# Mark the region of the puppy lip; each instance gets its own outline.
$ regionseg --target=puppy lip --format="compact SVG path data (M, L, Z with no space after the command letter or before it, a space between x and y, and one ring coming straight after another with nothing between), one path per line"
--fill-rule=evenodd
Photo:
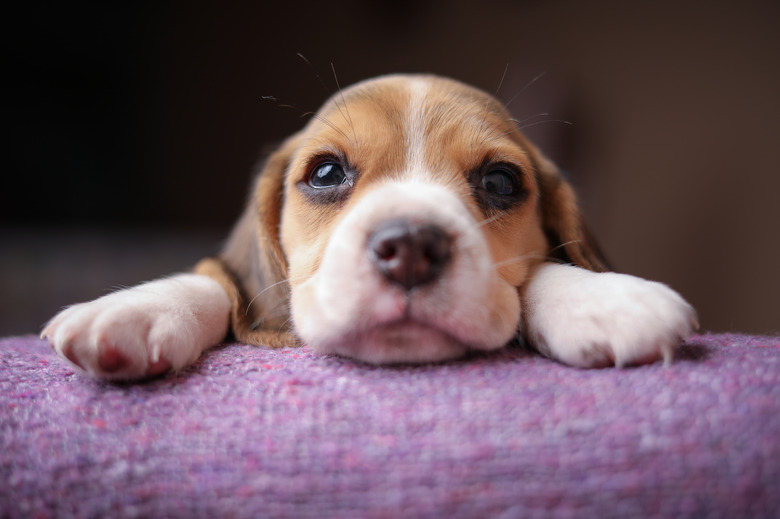
M358 329L354 329L343 335L332 337L326 342L312 345L314 349L326 354L333 354L348 357L374 365L414 364L444 361L460 357L472 349L470 345L460 340L437 325L412 318L399 318Z
M403 330L416 329L427 329L446 333L437 326L431 323L421 321L412 317L406 315L400 318L383 323L381 323L369 329L369 331L374 331L390 333Z
M456 343L462 344L467 347L461 340L434 323L405 315L396 319L373 324L364 328L350 332L347 337L341 338L347 343L355 343L363 341L368 337L380 337L387 343L392 343L394 349L402 349L414 347L415 341L415 336L430 333L438 334Z

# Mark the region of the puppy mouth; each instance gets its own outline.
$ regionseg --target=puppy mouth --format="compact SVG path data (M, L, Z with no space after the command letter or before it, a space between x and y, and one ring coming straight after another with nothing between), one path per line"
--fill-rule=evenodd
M408 349L414 346L416 340L421 336L426 336L430 334L441 334L450 337L446 332L431 324L422 322L410 317L404 317L399 319L378 325L370 328L364 333L381 335L388 347L393 348ZM456 340L452 336L451 340Z
M397 319L367 327L358 331L353 331L346 336L332 342L332 346L326 349L334 353L351 357L373 364L401 364L430 362L446 360L463 356L470 348L445 330L433 324L405 316Z

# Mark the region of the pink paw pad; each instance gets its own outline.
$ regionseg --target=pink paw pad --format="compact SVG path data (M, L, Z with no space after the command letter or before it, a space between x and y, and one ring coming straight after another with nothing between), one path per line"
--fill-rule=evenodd
M101 370L107 373L114 373L128 366L130 362L118 349L112 346L106 346L102 345L99 347L98 364Z
M164 359L161 359L155 362L150 362L149 366L146 372L146 376L155 376L163 374L171 369L171 363Z

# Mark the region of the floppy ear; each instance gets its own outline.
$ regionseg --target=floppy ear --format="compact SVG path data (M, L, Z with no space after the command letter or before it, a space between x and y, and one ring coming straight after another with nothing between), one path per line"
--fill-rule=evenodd
M284 200L284 183L285 173L299 141L298 137L292 137L277 151L269 157L257 178L244 212L235 226L219 257L204 259L196 265L195 272L215 279L226 291L231 301L231 328L236 340L244 343L272 347L294 346L298 340L290 333L289 304L289 286L287 282L287 262L281 247L279 232L282 207Z
M574 189L560 174L555 165L535 150L535 160L537 168L543 224L550 246L549 256L596 272L612 270L588 228L580 211Z

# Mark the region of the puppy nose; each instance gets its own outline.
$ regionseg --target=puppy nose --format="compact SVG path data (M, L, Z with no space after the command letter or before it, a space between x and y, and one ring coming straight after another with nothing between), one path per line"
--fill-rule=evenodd
M369 256L381 274L388 280L410 290L415 287L435 280L440 276L450 259L452 240L440 227L430 224L419 224L405 219L389 220L380 226L369 236L368 243Z

